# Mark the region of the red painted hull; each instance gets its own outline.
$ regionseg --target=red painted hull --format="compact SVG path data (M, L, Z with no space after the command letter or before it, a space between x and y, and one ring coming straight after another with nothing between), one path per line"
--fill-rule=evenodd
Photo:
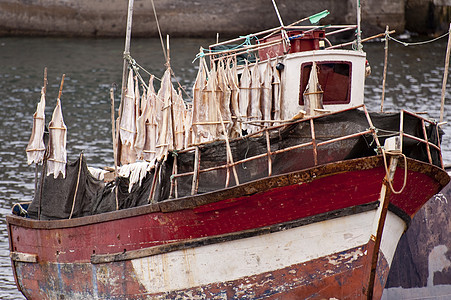
M129 259L121 259L106 263L93 264L92 259L101 255L128 253L192 240L224 235L300 221L299 226L340 217L340 212L345 210L351 215L354 209L377 202L385 172L381 157L370 157L330 164L284 175L264 179L216 192L116 212L70 220L50 221L39 221L7 216L11 252L37 255L37 263L29 263L18 260L12 260L18 285L27 298L34 299L52 298L45 292L51 290L65 296L91 297L95 294L102 298L138 298L143 295L149 295L137 279ZM288 269L284 268L233 281L227 281L210 286L192 287L191 292L202 289L202 295L218 295L215 291L225 291L232 298L243 292L236 288L243 282L253 282L262 289L254 288L259 298L280 297L284 299L296 299L307 297L342 297L336 294L339 289L343 297L351 299L364 297L365 284L361 279L367 277L373 245L371 241L362 245L369 253L350 264L340 264L342 269L338 269L328 276L323 263L324 257L304 263L299 263ZM437 193L450 179L443 170L425 163L408 160L408 183L403 193L391 196L390 200L398 215L407 220L433 195ZM389 267L385 259L380 257L376 279L375 296L381 295ZM286 283L292 281L293 287L272 293L266 291ZM155 295L161 298L172 298L187 291L181 290L170 293ZM396 172L394 187L401 186L403 178L402 172ZM276 279L267 285L263 284L268 277ZM121 284L111 284L111 279L120 279ZM95 276L96 280L83 280ZM104 281L99 280L99 276L105 276Z

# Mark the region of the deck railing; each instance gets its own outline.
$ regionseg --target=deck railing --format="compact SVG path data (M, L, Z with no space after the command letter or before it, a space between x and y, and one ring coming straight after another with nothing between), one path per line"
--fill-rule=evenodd
M378 135L378 130L374 126L365 105L362 105L338 112L325 114L293 121L288 123L282 124L276 126L266 127L259 131L241 138L246 139L257 136L265 136L267 152L250 157L235 161L228 155L232 155L230 149L225 149L228 151L226 163L203 169L201 169L201 152L199 149L202 145L198 145L179 151L179 153L190 152L194 152L194 161L193 172L177 173L176 161L175 159L173 171L171 178L171 196L178 197L177 188L177 179L186 176L193 176L191 194L194 195L198 193L199 179L199 174L217 170L226 169L227 171L224 187L227 188L230 184L231 169L234 173L235 177L235 184L239 185L239 180L235 167L250 161L266 157L267 163L267 176L273 176L272 165L272 158L274 155L311 146L313 150L313 161L315 166L318 165L318 148L334 143L366 135L372 135L378 149L382 148ZM354 133L321 141L318 141L315 134L315 121L321 117L356 109L362 109L368 122L368 129ZM405 139L410 139L425 144L429 163L433 164L431 152L431 148L437 149L440 159L440 165L443 169L443 160L442 160L438 126L435 127L438 139L437 145L428 140L426 124L436 125L436 123L415 114L402 110L400 114L400 131L391 135L395 135L399 134L402 142ZM272 151L271 147L270 132L286 126L301 123L308 122L310 126L311 141ZM404 116L407 114L419 119L421 123L423 138L418 137L404 132ZM224 145L228 148L228 142Z

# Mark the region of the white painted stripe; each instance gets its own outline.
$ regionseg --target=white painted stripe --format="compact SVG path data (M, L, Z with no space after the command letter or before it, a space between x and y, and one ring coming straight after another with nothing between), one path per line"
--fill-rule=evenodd
M308 261L366 244L369 239L374 218L375 210L358 214L321 222L270 234L189 249L133 260L133 266L140 282L150 293L166 292L219 282L224 282L275 270L287 267L291 265ZM389 213L387 222L388 227L395 223L395 229L390 231L385 237L398 236L399 227L393 218L399 219L396 215ZM392 258L393 254L389 255L386 251L393 249L383 238L384 254ZM360 252L353 255L365 255Z
M404 221L393 213L388 211L384 229L382 236L381 244L380 248L384 255L390 267L391 265L398 242L401 236L406 229L406 225Z

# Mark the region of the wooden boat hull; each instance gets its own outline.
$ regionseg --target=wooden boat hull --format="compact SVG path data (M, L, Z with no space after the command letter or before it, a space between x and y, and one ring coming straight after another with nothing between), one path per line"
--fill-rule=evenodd
M207 299L271 299L327 298L352 299L365 298L374 244L371 235L374 229L382 182L385 173L382 158L375 156L323 165L305 170L263 179L219 191L116 212L69 220L39 221L12 216L7 217L13 267L18 287L28 299L53 299L57 298L140 299L144 298L169 299ZM450 180L445 171L431 165L408 159L408 183L403 193L389 197L391 204L382 238L374 292L375 298L380 298L396 245L411 217L428 199L439 191ZM394 183L396 188L402 184L403 172L397 172Z

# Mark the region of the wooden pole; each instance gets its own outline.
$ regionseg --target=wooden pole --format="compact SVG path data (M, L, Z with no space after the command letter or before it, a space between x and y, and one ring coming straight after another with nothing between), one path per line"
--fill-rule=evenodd
M35 195L37 195L38 187L38 162L36 162L35 165ZM47 67L45 67L44 70L44 76L43 91L44 95L46 94L47 78ZM44 138L43 136L42 138Z
M386 75L387 73L388 55L388 39L389 31L389 27L387 24L385 34L385 48L384 46L385 52L384 64L383 75L382 91L381 106L381 110L379 111L383 112L383 108L385 95Z
M62 77L61 81L60 88L58 96L58 99L61 99L62 91L65 78L65 74L63 74Z
M448 41L446 55L445 62L445 66L441 95L441 103L440 118L440 122L443 122L444 114L445 96L446 92L446 88L448 73L450 55L451 45L451 23L450 23L448 35Z
M357 2L357 50L359 50L359 51L363 48L362 44L361 35L361 5L360 0L356 0Z
M382 185L379 202L380 202L379 207L377 211L377 225L376 232L372 234L370 238L374 243L371 262L371 266L367 292L367 300L372 300L373 299L375 280L376 280L377 264L380 250L380 246L383 232L384 228L389 205L390 201L390 196L392 192L388 182L393 180L397 165L398 159L395 155L390 161L389 173L385 176L383 185ZM384 152L383 155L387 155ZM408 168L405 165L404 168Z
M114 177L116 180L117 174L118 163L117 156L117 138L115 126L115 110L114 103L115 105L114 94L114 89L112 86L110 89L111 109L111 118L112 134L114 161ZM115 192L116 210L120 209L119 208L118 199L118 189L116 186Z
M118 123L120 123L120 119L122 115L123 103L125 97L125 93L127 85L127 75L128 63L127 58L129 57L130 53L131 32L132 26L133 8L134 0L129 0L128 7L127 21L126 34L125 44L123 56L123 73L122 78L121 95L121 99L118 112ZM120 143L117 143L117 159L120 160L121 152L121 147ZM117 124L117 134L116 136L119 140L119 124Z

